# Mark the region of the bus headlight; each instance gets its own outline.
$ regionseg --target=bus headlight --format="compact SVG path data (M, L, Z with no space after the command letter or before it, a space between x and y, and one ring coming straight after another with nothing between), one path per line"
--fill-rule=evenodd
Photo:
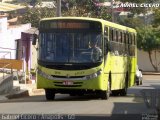
M47 79L52 79L54 78L50 75L48 75L40 70L39 68L38 70L38 74L42 76Z
M101 68L100 70L95 73L91 74L92 75L88 75L87 74L86 79L92 79L98 77L102 72Z

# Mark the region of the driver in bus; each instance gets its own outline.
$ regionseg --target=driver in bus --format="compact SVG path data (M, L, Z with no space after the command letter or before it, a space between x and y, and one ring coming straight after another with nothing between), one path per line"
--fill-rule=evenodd
M95 40L91 40L90 43L91 59L94 63L95 62L100 61L102 57L102 50L101 50L99 46L98 48L98 40L97 39Z

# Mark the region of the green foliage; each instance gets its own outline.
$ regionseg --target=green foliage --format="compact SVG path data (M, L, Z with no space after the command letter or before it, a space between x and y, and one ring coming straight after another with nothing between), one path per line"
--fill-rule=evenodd
M62 7L62 16L77 16L81 17L82 16L84 17L89 16L87 17L101 18L107 20L111 20L111 17L110 8L104 7L100 7L95 5L92 0L64 0L66 1L61 1L63 2ZM22 16L21 23L31 23L33 27L38 27L39 20L42 18L49 17L54 17L55 15L56 10L47 8L40 8L34 7L32 8L27 8L27 12ZM35 3L36 4L40 4L42 0L29 0L28 3L33 3L35 7ZM99 2L103 2L106 0L99 0Z
M93 2L93 0L70 0L69 2L68 0L70 7L68 11L65 10L67 9L63 10L62 11L62 15L65 16L85 16L97 18L101 18L106 20L110 20L111 18L111 13L109 12L109 8L105 7L94 6L96 5ZM98 1L100 2L104 3L103 2L106 0L100 0L102 1Z
M139 49L143 49L143 50L148 52L154 50L159 49L160 47L160 34L159 30L154 28L151 26L143 26L145 27L137 28L137 42L138 40L137 46Z
M41 17L39 16L41 16L40 13L39 9L33 8L27 8L27 11L23 16L21 20L22 23L32 23L30 24L34 27L38 27L38 21L39 21Z
M111 21L111 16L112 18L110 11L109 13L109 8L103 7L101 10L101 14L100 12L99 16L96 17L101 18L102 18L102 19Z
M155 27L160 26L160 9L158 8L156 9L154 9L153 13L154 11L154 17L153 26Z
M50 8L45 7L43 8L38 8L36 7L30 8L28 6L27 11L24 15L23 15L21 19L20 18L21 23L25 24L26 23L31 23L32 27L38 27L40 19L48 17L54 17L55 15L55 10Z
M137 18L126 18L123 20L119 21L120 24L133 28L136 28L138 25L139 27L144 25L143 21L139 18L135 17Z
M160 29L158 28L154 28L151 26L143 26L145 27L137 28L137 39L138 37L137 42L138 40L137 45L137 46L139 49L143 49L144 51L148 52L150 61L155 71L159 71L160 66L160 62L157 58L157 54L160 50ZM155 56L154 59L154 63L153 60L153 55Z

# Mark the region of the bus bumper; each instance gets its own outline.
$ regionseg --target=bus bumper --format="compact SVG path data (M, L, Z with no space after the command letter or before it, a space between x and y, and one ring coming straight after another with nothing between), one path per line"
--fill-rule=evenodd
M63 80L51 80L47 79L40 75L37 75L37 88L40 89L49 89L64 90L107 90L107 85L107 80L106 82L104 81L106 80L102 78L105 78L101 75L100 75L97 77L93 79L85 80L65 80L67 81ZM105 83L106 83L105 85L104 83Z

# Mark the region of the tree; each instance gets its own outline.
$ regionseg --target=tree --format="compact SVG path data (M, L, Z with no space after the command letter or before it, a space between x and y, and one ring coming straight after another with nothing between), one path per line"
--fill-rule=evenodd
M55 16L55 12L54 8L50 8L44 7L45 8L37 7L33 7L31 8L27 7L27 10L25 14L21 17L20 22L23 24L27 23L31 23L32 27L38 27L40 19L48 17L54 17Z
M27 8L27 10L25 14L24 14L20 20L22 24L29 23L31 23L32 27L38 27L39 20L41 19L41 14L39 9L37 8Z
M158 8L153 10L154 15L153 26L155 27L160 26L160 9Z
M160 60L158 56L157 58L157 54L160 53L160 29L158 28L154 28L151 26L146 26L137 28L137 47L140 49L142 49L148 53L150 61L154 69L154 70L158 72L160 69ZM154 54L154 59L153 57Z
M144 26L144 23L140 18L136 17L134 18L126 18L123 20L119 20L119 23L126 26L133 28L136 28L138 26Z
M85 16L97 18L101 18L106 20L110 20L111 16L110 14L111 14L109 10L109 8L101 6L98 6L99 3L102 3L106 0L68 0L68 4L69 8L66 12L66 9L62 9L62 15L65 16ZM67 4L66 0L65 3L66 4Z
M101 18L107 20L111 20L111 14L109 8L108 8L101 6L97 6L96 2L97 3L102 3L106 0L62 0L62 16L69 16L88 17ZM21 23L31 23L33 27L38 27L38 24L41 18L48 17L54 17L55 15L55 9L45 8L36 7L37 4L40 5L42 0L29 0L28 3L33 3L33 7L31 8L27 7L27 11L26 12L21 18Z

